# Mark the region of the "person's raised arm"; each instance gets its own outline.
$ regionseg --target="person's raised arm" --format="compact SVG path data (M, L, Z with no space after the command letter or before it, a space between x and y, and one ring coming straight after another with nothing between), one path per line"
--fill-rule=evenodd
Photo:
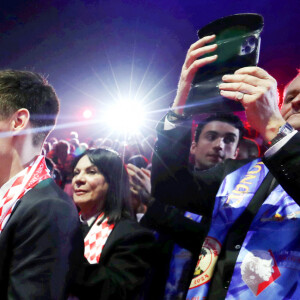
M174 101L172 107L173 111L178 115L182 115L183 113L184 106L186 103L191 86L196 73L200 68L208 64L213 62L217 60L217 55L213 55L206 57L202 57L207 54L214 52L217 48L217 44L206 45L209 43L213 42L215 38L215 34L210 36L207 36L200 39L196 42L191 45L187 53L182 69L178 85L177 93Z
M219 85L221 95L230 99L241 102L245 109L247 119L251 127L258 131L262 136L266 142L270 141L277 135L279 127L286 123L279 111L278 102L277 83L275 79L264 70L258 67L246 67L238 70L233 75L224 75L223 78L224 83Z
M251 126L255 129L262 135L266 142L271 142L271 146L266 152L263 158L264 162L273 175L289 195L299 204L300 199L298 188L300 182L299 173L300 164L299 149L300 134L295 131L292 126L286 123L292 113L287 113L282 108L282 116L279 110L276 80L263 69L256 67L245 67L237 71L232 75L227 75L223 76L224 83L220 84L219 87L223 96L236 101L240 101L244 107L246 112L247 118ZM278 132L283 129L286 125L288 130L283 134ZM294 119L299 118L295 112ZM291 123L299 130L296 126L297 122Z
M178 90L170 111L164 121L159 123L157 129L158 137L152 162L152 173L151 180L153 191L152 195L163 202L178 206L183 209L187 207L195 208L197 211L206 212L210 215L212 207L211 201L207 201L199 202L197 198L205 188L200 187L194 177L188 170L188 163L191 140L191 124L187 123L183 126L176 126L186 119L183 112L193 80L197 71L206 65L215 62L218 56L212 53L217 49L217 44L211 44L215 39L215 35L204 37L191 45L188 51L182 68L178 86ZM172 130L165 125L175 124L176 129ZM190 206L187 198L191 199L192 202ZM211 180L215 183L216 177ZM210 202L208 206L206 202ZM184 208L180 206L183 204Z

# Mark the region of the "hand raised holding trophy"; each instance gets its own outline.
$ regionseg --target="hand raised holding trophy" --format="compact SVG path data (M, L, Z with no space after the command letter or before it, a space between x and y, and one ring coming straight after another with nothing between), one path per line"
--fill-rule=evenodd
M245 110L250 125L262 134L265 140L270 140L284 122L279 112L276 80L264 70L256 66L259 58L260 42L260 34L263 28L263 17L257 14L238 14L219 19L207 25L198 31L199 40L190 46L181 73L176 97L172 106L172 112L171 120L182 120L187 117L200 113L231 112Z

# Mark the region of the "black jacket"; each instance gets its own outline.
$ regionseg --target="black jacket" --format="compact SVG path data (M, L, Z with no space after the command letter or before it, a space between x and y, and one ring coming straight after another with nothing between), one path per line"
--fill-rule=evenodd
M66 299L71 285L73 276L77 271L77 263L79 259L83 254L83 240L79 222L77 210L72 200L56 185L52 179L48 179L41 182L23 196L17 203L0 237L0 299L22 299L26 300L31 299L50 299L54 300L62 299Z
M153 257L152 249L154 241L153 233L139 225L136 221L124 219L117 223L108 238L102 251L99 264L89 264L86 259L82 257L82 266L74 293L79 299L124 300L130 300L139 299L142 288Z

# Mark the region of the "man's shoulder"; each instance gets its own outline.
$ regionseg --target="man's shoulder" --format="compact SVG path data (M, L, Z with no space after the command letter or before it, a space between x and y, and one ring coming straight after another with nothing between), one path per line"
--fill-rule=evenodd
M18 201L17 206L13 209L12 218L14 214L19 215L33 214L43 215L56 214L59 216L64 216L67 218L71 218L70 221L73 219L78 219L78 213L75 205L71 198L53 181L53 179L49 178L38 183L35 187L30 190Z
M213 167L207 170L193 170L193 172L194 176L202 179L208 178L215 179L216 181L221 183L222 181L226 176L252 161L251 159L238 160L230 159L226 159L221 163L217 164Z
M63 238L67 241L72 238L80 232L78 212L73 202L55 183L52 179L46 179L27 192L17 203L14 208L1 235L1 241L5 241L8 237L15 237L13 238L20 241L26 236L31 238L33 236L37 238L40 234L46 234L54 240Z
M254 160L255 159L244 159L240 160L232 159L226 159L224 162L224 172L226 175L231 173Z
M29 202L37 203L37 202L46 200L59 201L70 203L73 205L73 202L67 194L58 186L57 185L52 178L51 178L44 180L39 183L33 188L26 193L21 199L22 201L25 199Z

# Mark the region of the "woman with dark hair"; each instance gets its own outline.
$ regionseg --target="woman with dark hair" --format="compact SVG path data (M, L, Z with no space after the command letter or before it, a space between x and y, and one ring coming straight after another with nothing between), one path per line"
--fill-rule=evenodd
M73 198L80 211L80 216L85 238L85 252L82 265L73 294L80 299L126 299L131 300L139 298L141 288L150 265L151 253L154 238L151 232L142 227L134 220L130 206L130 194L128 174L120 157L116 152L101 148L87 151L77 158L74 163L73 178L72 182L73 188Z

